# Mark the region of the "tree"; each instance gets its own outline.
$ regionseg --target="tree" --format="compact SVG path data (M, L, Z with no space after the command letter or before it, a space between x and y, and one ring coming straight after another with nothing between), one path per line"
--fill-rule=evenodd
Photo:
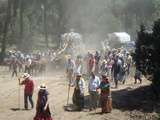
M5 56L6 50L6 42L7 44L6 39L8 31L8 29L11 17L11 1L13 0L8 0L7 7L8 5L7 10L6 17L4 25L3 36L1 46L1 62L3 62Z
M47 17L47 1L49 0L43 0L42 3L41 8L42 6L42 10L43 16L42 14L43 18L43 21L44 25L43 23L44 28L44 32L45 38L46 48L50 47L49 46L48 39L48 30Z
M141 30L138 33L138 38L136 42L136 68L140 70L146 77L148 79L152 81L152 87L154 92L157 98L158 96L159 98L160 82L160 76L159 78L160 72L160 38L160 19L156 21L155 20L154 25L152 29L152 33L151 31L147 31L145 27L143 26L141 26Z
M20 33L19 46L20 50L23 50L24 40L23 42L23 38L24 34L23 36L24 32L24 0L19 0L20 4L20 13L19 11L20 17Z
M159 17L160 15L160 1L158 0L153 0L154 5L155 7L155 11L156 9L155 15Z
M136 32L135 32L138 28L140 24L145 24L149 25L152 20L153 22L153 17L156 10L155 9L155 4L152 2L156 0L117 0L113 2L111 2L111 9L114 16L121 21L122 27L125 31L129 32L131 35L135 36L136 34Z

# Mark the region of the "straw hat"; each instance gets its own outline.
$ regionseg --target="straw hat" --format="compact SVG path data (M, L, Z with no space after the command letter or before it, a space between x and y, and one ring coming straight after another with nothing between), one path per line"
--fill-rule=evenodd
M30 77L30 74L26 73L24 73L22 77L22 78L26 79Z
M68 53L65 57L67 58L65 59L71 59L71 55L69 54Z
M101 76L104 78L107 78L108 76L104 73L103 72Z
M80 73L76 73L77 78L78 77L81 77L83 75Z
M47 88L48 87L44 84L41 84L38 88L41 90L46 90Z
M102 60L104 61L102 62L106 64L108 62L106 60Z

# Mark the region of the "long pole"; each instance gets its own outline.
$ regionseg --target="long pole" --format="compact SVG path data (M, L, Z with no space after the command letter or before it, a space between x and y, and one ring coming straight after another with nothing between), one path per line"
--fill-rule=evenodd
M69 104L69 100L70 92L70 86L71 80L69 80L68 89L68 93L67 102L67 106Z
M20 78L18 78L18 87L19 85L18 90L18 107L20 110Z

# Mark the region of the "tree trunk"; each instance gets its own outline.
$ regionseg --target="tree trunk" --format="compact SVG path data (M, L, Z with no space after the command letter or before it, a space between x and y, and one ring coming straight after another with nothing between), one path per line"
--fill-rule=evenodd
M46 8L47 6L46 5L47 1L45 0L43 2L44 7L43 5L44 9L43 7L43 13L44 27L44 31L45 39L46 47L48 48L49 47L48 36L48 31L47 27L48 29L47 24L47 12Z
M58 27L57 32L58 35L57 40L57 48L59 48L61 44L61 35L60 37L61 34L66 32L65 25L65 20L66 22L65 17L65 10L63 9L65 9L63 4L63 0L58 0L59 12L60 10L59 16L60 16L57 23Z
M1 62L3 62L5 56L6 50L6 38L7 36L9 23L11 18L11 1L13 0L8 0L8 4L6 17L4 25L3 36L1 46Z
M17 16L17 12L19 0L13 0L13 17L15 18Z
M19 48L21 51L25 51L23 49L23 41L24 43L23 38L24 24L23 16L24 10L23 4L23 0L20 0L20 14L19 12L20 16L20 35L19 44Z

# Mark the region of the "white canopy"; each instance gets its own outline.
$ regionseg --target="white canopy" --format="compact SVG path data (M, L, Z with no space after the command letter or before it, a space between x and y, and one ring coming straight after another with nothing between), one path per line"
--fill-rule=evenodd
M117 40L122 43L126 43L131 41L131 38L129 34L125 32L116 32L112 33L108 35L110 41L111 40Z

